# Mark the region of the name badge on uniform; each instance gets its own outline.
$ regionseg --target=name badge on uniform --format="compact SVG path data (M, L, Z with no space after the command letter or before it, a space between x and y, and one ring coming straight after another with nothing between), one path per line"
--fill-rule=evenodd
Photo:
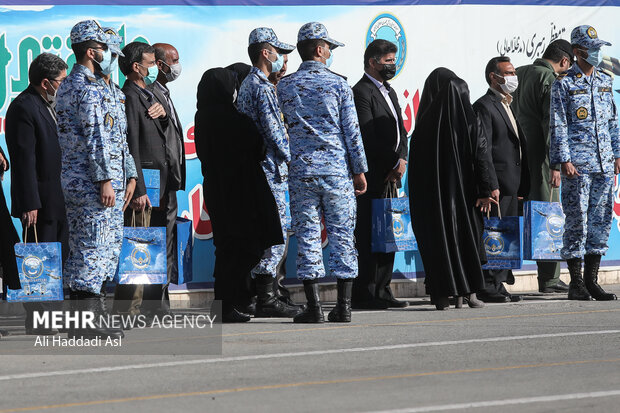
M599 92L604 93L611 93L611 87L599 87L598 90Z
M107 113L105 116L104 123L105 126L111 129L114 125L114 118L109 114L111 113Z
M588 90L586 89L577 89L573 90L569 90L569 95L573 96L574 95L588 94Z

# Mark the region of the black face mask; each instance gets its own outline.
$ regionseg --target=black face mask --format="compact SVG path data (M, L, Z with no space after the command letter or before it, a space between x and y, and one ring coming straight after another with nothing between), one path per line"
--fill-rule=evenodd
M383 68L379 73L383 79L387 81L391 79L395 76L396 72L396 65L394 64L383 64Z

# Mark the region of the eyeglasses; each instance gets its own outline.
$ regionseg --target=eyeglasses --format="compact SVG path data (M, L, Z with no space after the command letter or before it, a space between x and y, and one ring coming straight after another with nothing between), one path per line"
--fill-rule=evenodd
M52 81L54 82L58 82L56 83L60 84L67 78L65 77L64 77L60 79L48 79L51 83Z

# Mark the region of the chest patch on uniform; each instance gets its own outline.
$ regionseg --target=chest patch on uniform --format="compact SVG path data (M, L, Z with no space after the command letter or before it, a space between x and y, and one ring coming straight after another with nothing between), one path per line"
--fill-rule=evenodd
M569 90L569 95L576 95L587 94L588 92L588 90L586 89L576 89L572 90Z
M104 125L108 127L109 128L113 128L114 124L114 119L110 114L110 113L105 114Z
M604 93L611 93L611 87L599 87L598 90L599 92Z
M578 119L582 120L587 118L588 114L588 112L586 108L585 107L581 107L577 109L576 114Z

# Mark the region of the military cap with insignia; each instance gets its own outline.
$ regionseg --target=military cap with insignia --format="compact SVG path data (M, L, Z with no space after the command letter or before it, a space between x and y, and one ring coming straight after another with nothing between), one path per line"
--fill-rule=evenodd
M574 45L579 45L586 48L590 49L599 48L602 46L610 46L612 44L599 38L596 31L592 26L586 25L582 25L573 29L571 33L571 43Z

